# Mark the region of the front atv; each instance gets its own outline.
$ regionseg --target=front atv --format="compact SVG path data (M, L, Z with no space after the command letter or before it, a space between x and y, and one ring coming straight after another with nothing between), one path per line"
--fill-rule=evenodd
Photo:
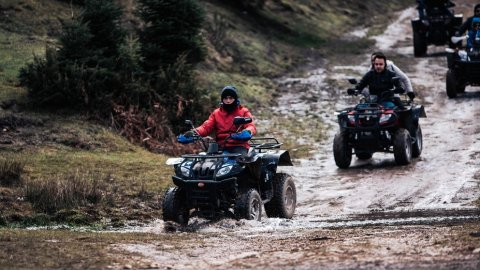
M175 174L172 178L176 187L171 188L166 192L163 203L163 221L172 221L186 225L190 217L197 216L211 220L226 216L232 216L238 219L257 220L261 219L263 204L268 217L292 218L296 207L296 190L294 182L291 176L277 171L278 166L293 166L288 151L279 149L282 144L274 138L261 138L251 139L251 147L246 155L235 153L226 153L221 150L216 142L196 136L195 140L205 142L206 151L201 153L184 155L180 158L169 159L166 163L174 166ZM241 117L237 124L247 120Z

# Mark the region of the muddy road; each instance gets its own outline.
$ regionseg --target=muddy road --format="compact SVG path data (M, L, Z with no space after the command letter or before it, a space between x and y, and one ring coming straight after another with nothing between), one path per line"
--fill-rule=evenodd
M278 89L282 94L274 110L277 115L288 115L304 119L315 116L328 123L327 139L323 141L310 141L314 148L312 158L296 161L295 167L286 169L295 177L298 199L296 214L292 220L271 219L265 218L260 222L225 220L213 223L194 219L187 229L168 225L159 220L151 226L132 229L136 231L175 235L171 239L131 244L116 244L111 247L111 257L120 251L132 253L131 257L120 259L125 263L110 266L114 268L143 267L169 269L215 269L248 268L283 269L374 269L480 269L480 120L480 88L467 87L466 93L453 100L447 98L445 88L446 60L443 47L429 46L427 57L413 58L410 19L415 17L416 10L411 8L396 14L397 18L382 35L373 37L375 44L371 51L381 50L409 75L418 97L416 102L425 106L427 117L420 120L424 139L424 147L421 156L405 167L396 165L392 154L375 153L372 159L360 160L353 158L351 167L346 170L338 169L333 159L332 144L337 127L334 112L357 102L359 97L347 97L344 92L348 86L345 79L352 77L358 78L367 70L369 54L354 58L348 66L324 61L301 78L283 78L278 80ZM468 1L457 1L458 10L470 15L473 4ZM350 36L361 38L369 29L356 29ZM259 123L266 123L267 119L259 119Z

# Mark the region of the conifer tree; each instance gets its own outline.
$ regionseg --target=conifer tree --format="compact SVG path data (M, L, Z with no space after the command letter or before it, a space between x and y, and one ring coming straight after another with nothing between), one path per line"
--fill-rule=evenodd
M203 43L199 34L204 18L204 13L202 9L195 0L139 0L139 14L141 18L145 23L145 27L140 34L140 41L142 44L142 53L145 60L144 64L146 71L151 71L155 72L162 68L163 69L175 63L181 55L186 54L187 63L192 64L198 63L204 59L204 54Z

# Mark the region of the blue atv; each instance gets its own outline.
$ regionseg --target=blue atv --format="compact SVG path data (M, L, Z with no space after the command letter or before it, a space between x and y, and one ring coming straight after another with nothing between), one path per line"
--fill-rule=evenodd
M464 93L466 86L480 86L480 46L475 46L466 50L455 50L448 48L446 48L448 69L446 76L446 93L449 98L455 98L460 93ZM462 37L452 37L452 42L457 43L464 39L468 39L467 35Z
M274 138L258 138L250 140L251 146L247 154L229 153L222 151L218 143L208 138L203 138L194 131L193 140L201 142L205 151L198 154L187 154L180 157L167 160L167 165L174 165L175 175L171 177L176 187L171 187L166 191L163 202L163 220L175 222L186 226L191 216L196 216L211 220L224 216L232 216L237 219L260 220L262 213L262 206L264 206L267 216L291 219L294 213L296 205L296 189L293 179L290 175L277 172L277 166L293 166L290 156L288 151L279 149L282 144ZM236 117L233 124L237 127L252 121L251 118ZM195 129L191 121L187 120L186 123Z

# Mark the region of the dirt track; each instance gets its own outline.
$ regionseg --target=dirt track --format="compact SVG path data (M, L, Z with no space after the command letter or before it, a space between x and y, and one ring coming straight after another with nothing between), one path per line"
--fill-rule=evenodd
M376 47L371 50L383 50L386 54L410 59L411 69L407 72L419 97L416 101L425 106L427 117L420 120L425 141L422 156L407 166L396 165L392 154L375 153L372 159L365 161L354 159L349 170L339 170L333 161L332 146L333 136L337 129L333 112L356 102L356 98L348 97L327 82L357 76L367 70L369 55L364 56L365 61L348 66L337 66L330 64L312 70L307 78L284 78L279 81L279 90L284 92L275 111L306 117L315 114L328 122L332 128L328 131L329 139L316 144L316 153L313 158L299 161L294 168L287 168L296 180L298 197L297 211L293 220L267 219L257 222L225 220L212 224L196 220L186 232L173 232L178 236L175 240L131 245L116 245L111 248L112 257L119 250L137 253L125 264L173 269L217 269L240 268L295 269L367 269L371 268L390 269L480 269L480 212L479 207L480 177L480 88L467 87L465 94L453 100L446 97L445 86L446 61L442 47L429 46L427 57L413 58L410 21L416 11L412 8L397 14L399 19L390 26L385 35L375 37ZM142 231L166 234L164 222L159 222ZM474 6L466 1L456 1L459 8ZM467 9L465 15L472 11Z

